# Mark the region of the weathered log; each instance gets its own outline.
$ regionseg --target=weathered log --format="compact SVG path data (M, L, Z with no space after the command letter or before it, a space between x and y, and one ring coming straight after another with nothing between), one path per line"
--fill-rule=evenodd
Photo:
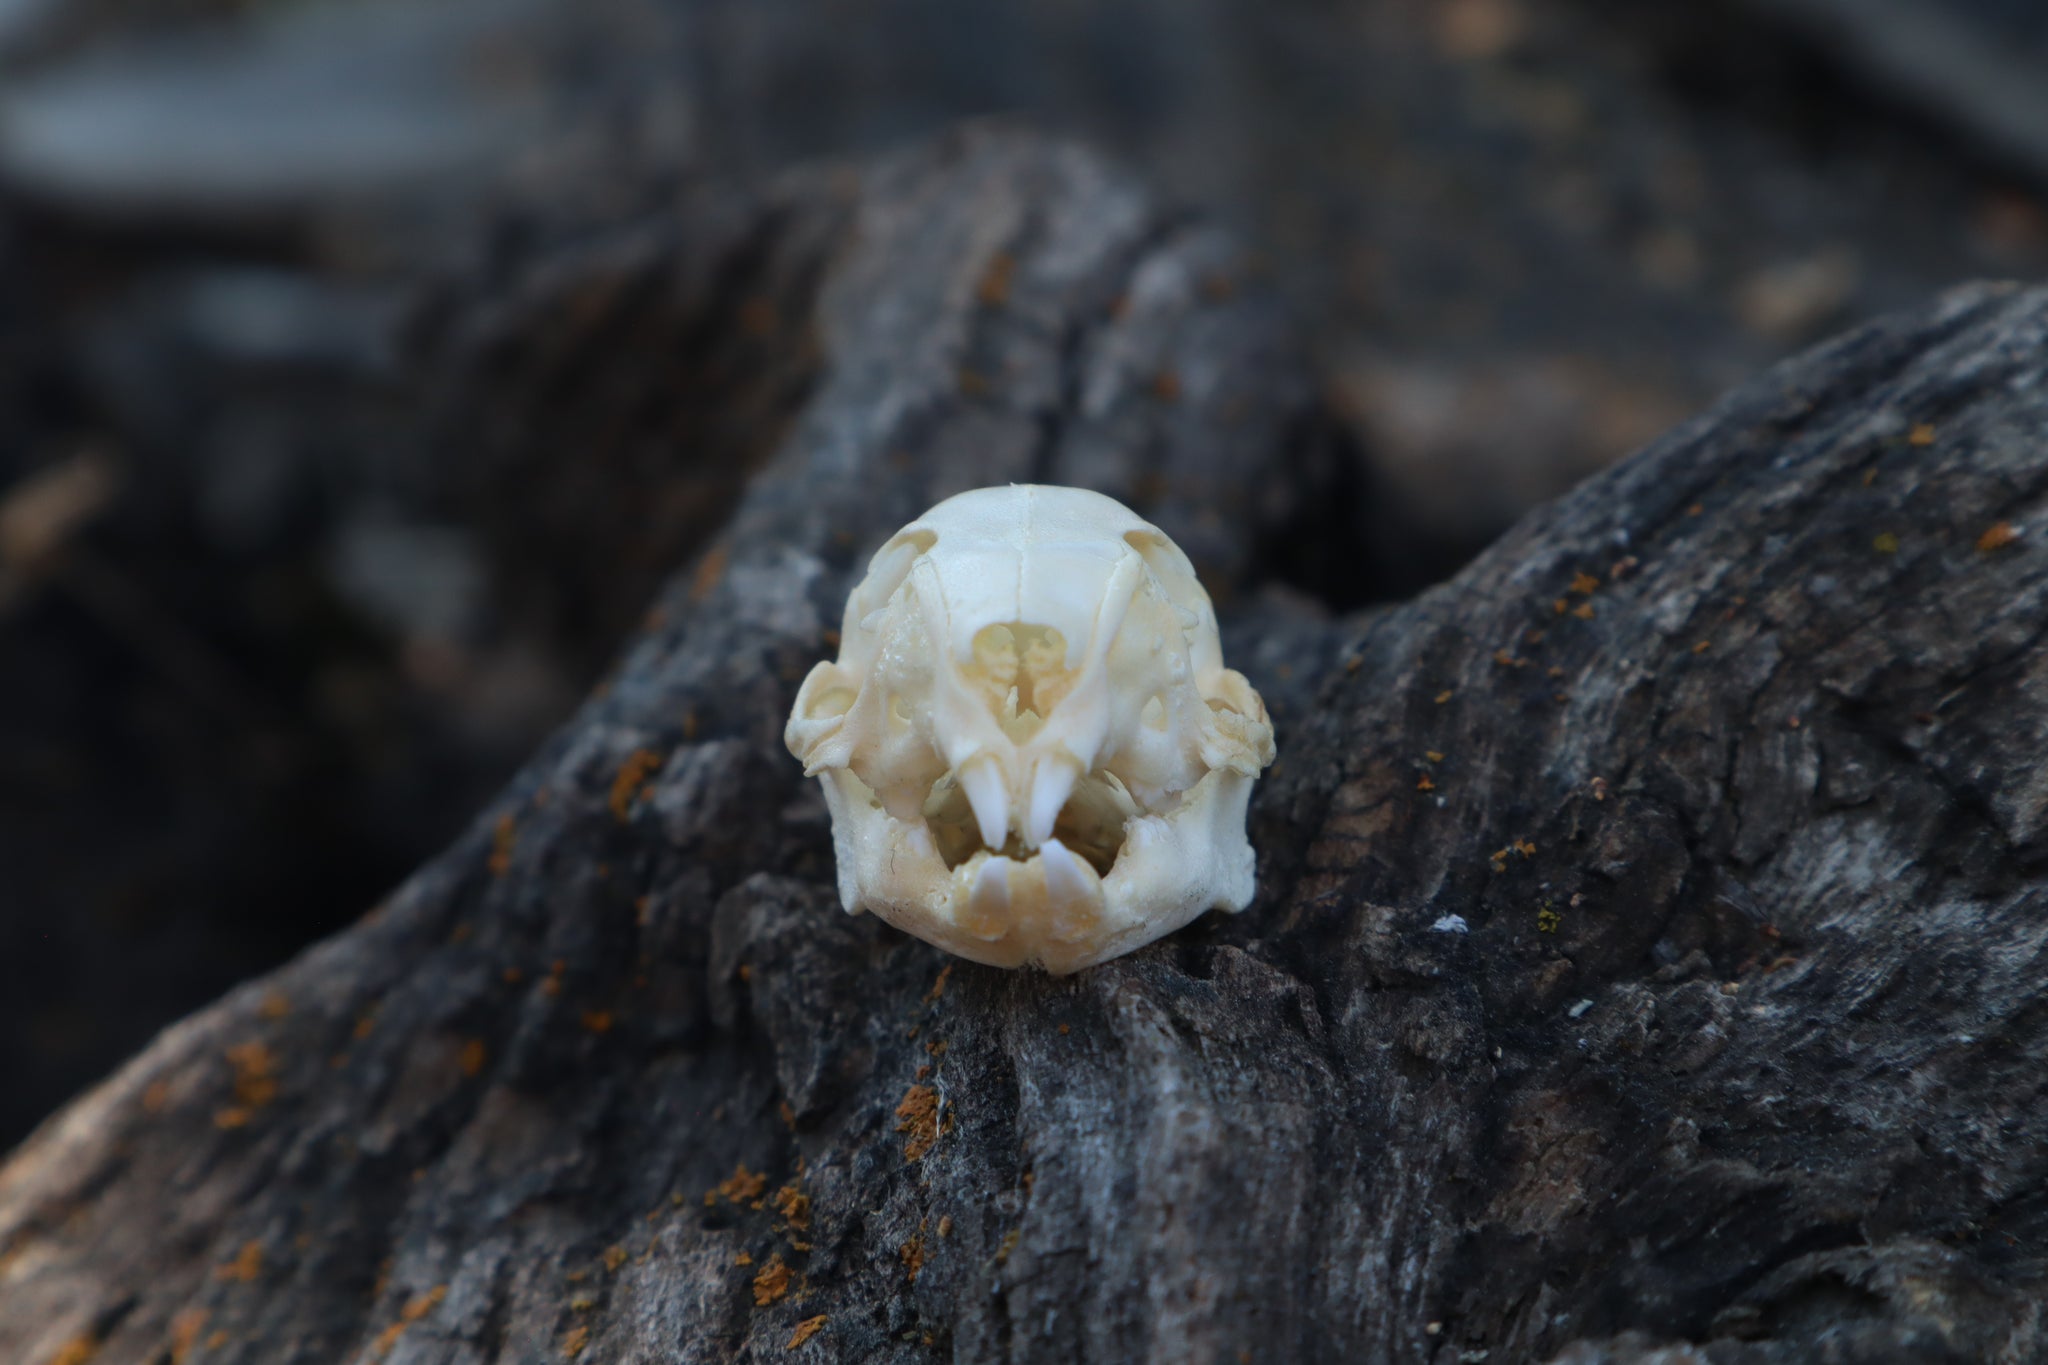
M2039 507L2048 488L2048 292L1979 287L1811 352L1525 522L1456 579L1401 606L1338 622L1256 586L1285 545L1361 526L1282 325L1216 233L1161 212L1083 153L982 133L796 194L775 212L840 216L759 284L816 355L777 449L598 693L467 835L359 925L187 1021L46 1125L0 1171L0 1358L30 1362L713 1360L2022 1360L2043 1353L2048 1008L2041 1006L2048 699ZM823 806L779 745L784 708L871 547L940 495L1020 479L1085 483L1129 500L1181 539L1233 615L1231 654L1273 705L1283 747L1253 806L1263 876L1257 903L1070 979L978 968L836 908Z

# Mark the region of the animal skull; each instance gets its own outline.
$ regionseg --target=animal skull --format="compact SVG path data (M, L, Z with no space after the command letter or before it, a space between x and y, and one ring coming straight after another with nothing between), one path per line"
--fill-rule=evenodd
M1241 911L1255 891L1254 856L1243 827L1252 781L1275 756L1271 727L1260 698L1242 675L1223 666L1214 610L1184 554L1160 531L1111 498L1077 488L1020 485L973 490L942 502L887 541L847 601L838 662L819 662L800 688L784 737L791 751L822 783L833 824L841 901L963 957L1008 968L1034 962L1060 974L1132 951L1213 907Z

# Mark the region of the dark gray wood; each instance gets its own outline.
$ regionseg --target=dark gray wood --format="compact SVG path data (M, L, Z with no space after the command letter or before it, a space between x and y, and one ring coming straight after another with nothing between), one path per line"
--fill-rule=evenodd
M1373 565L1372 513L1277 314L1221 236L1168 214L1083 152L980 130L846 177L794 181L749 210L778 245L741 273L815 362L777 383L780 441L594 697L460 841L355 927L190 1019L45 1126L0 1171L0 1359L31 1362L974 1360L1881 1361L2037 1358L2048 1217L2048 1008L2042 1007L2048 657L2038 649L2048 588L2048 292L1977 287L1799 358L1523 524L1457 578L1403 605L1340 621L1264 580L1277 565ZM1067 980L970 966L836 907L823 805L779 744L785 708L871 548L935 499L968 486L1023 479L1086 483L1132 501L1180 539L1219 592L1235 661L1268 696L1283 747L1252 814L1263 871L1256 905ZM451 332L443 363L477 399L481 466L571 473L580 453L535 386L528 421L481 355L506 345L503 320ZM539 307L518 355L591 348L572 375L660 365ZM747 234L686 217L656 232L664 280ZM506 287L531 300L621 270L601 244ZM739 485L680 449L677 477Z

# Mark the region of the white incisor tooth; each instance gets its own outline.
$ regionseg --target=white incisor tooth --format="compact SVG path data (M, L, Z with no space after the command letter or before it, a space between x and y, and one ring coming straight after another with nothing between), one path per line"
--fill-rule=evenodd
M1000 938L1008 931L1011 901L1008 874L1011 862L997 854L988 857L976 872L970 888L967 922L968 931L978 938L989 941Z
M977 756L961 766L957 779L967 798L975 816L984 845L993 852L999 852L1007 840L1010 815L1009 796L1003 775L997 762L988 756Z
M1028 846L1035 847L1045 844L1051 837L1060 812L1071 795L1078 777L1077 769L1063 756L1049 755L1039 762L1035 772L1025 841Z
M1062 908L1100 903L1101 897L1100 879L1058 840L1049 838L1043 845L1041 856L1047 900L1054 906Z

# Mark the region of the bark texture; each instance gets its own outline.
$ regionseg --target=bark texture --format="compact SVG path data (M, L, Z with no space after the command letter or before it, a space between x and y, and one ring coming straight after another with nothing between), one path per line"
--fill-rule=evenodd
M661 478L702 493L678 524L717 527L596 695L464 837L357 926L189 1020L45 1126L0 1170L0 1358L29 1362L1230 1360L1696 1362L2039 1359L2048 1246L2048 895L2047 656L2048 292L1978 287L1790 362L1520 526L1452 582L1361 618L1327 618L1273 574L1357 598L1375 582L1371 500L1326 427L1281 320L1216 232L1165 214L1085 153L982 131L846 176L792 181L739 216L687 217L554 257L499 290L516 304L443 340L452 428L477 433L479 469L560 481L670 422L701 437ZM1259 901L1072 979L974 967L836 907L824 807L779 744L787 704L873 545L942 495L1011 479L1081 483L1126 499L1177 536L1217 591L1231 654L1274 709L1282 753L1254 801ZM602 540L569 523L580 572L602 571ZM671 350L615 320L662 315Z

